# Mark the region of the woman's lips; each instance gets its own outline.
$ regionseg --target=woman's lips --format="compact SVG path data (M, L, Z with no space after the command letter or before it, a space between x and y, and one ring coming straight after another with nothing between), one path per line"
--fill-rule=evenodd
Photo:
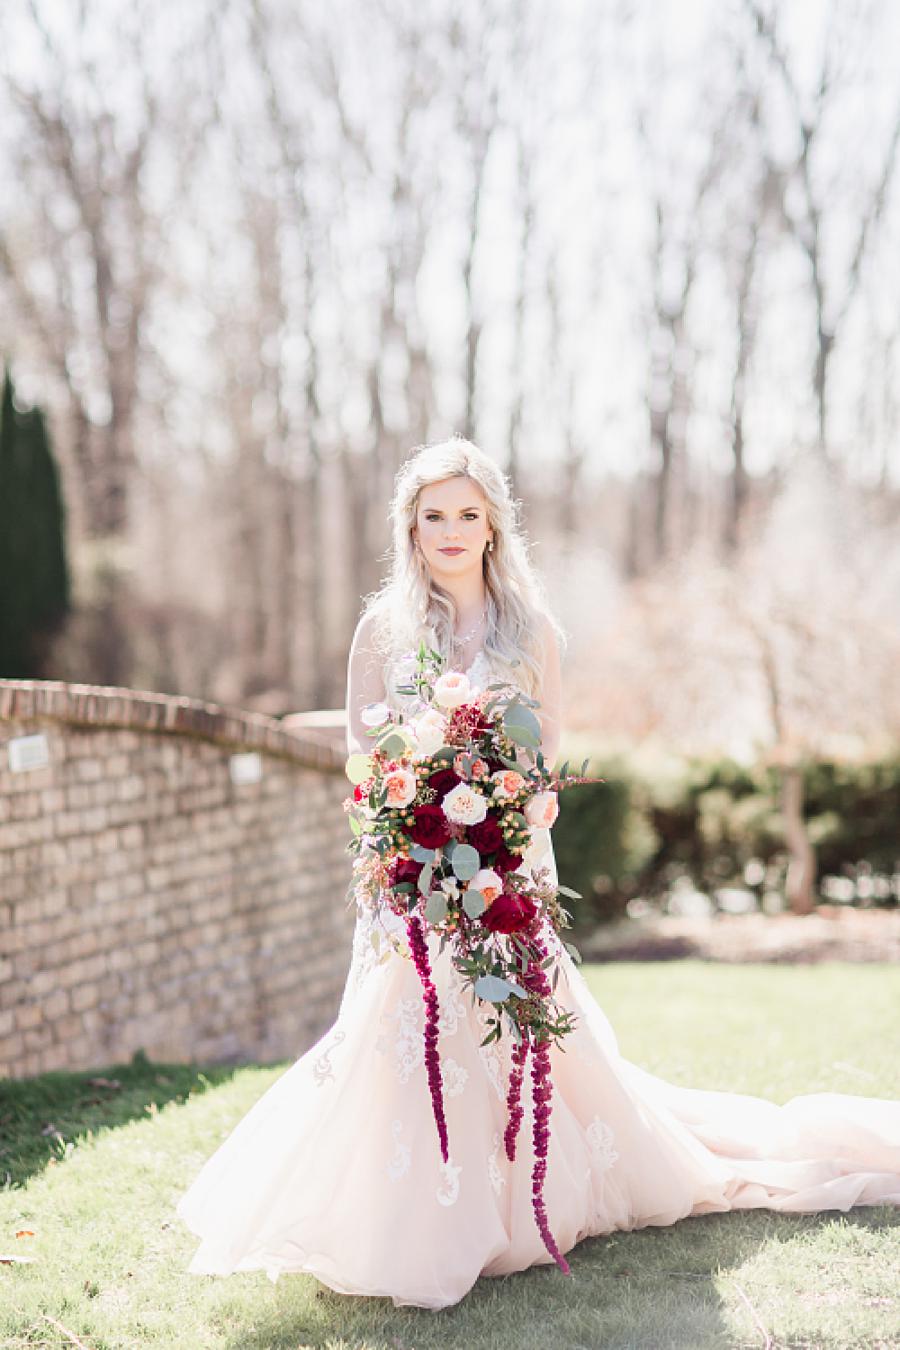
M442 547L439 551L449 554L455 554L464 551L462 548L456 547Z

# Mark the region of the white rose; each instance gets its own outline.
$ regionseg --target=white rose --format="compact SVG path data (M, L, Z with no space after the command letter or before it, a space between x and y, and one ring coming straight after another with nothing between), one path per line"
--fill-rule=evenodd
M415 739L417 757L422 758L435 753L444 745L446 732L446 720L436 709L430 709L411 724L411 729Z
M487 800L467 783L461 783L444 797L442 805L444 813L450 821L468 826L479 823L485 819L488 807Z
M451 709L455 708L468 701L471 695L471 687L468 676L464 673L453 670L449 670L439 677L434 686L434 701L441 706Z

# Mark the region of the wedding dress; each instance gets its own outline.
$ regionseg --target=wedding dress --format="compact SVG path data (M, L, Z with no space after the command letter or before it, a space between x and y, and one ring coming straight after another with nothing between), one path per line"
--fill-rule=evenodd
M527 1075L515 1162L508 1161L503 1145L511 1036L482 1047L491 1007L473 998L434 938L427 940L440 1008L439 1043L450 1157L442 1162L424 1062L422 989L414 964L391 944L406 937L401 918L379 923L361 905L353 939L351 964L336 1022L261 1097L214 1153L177 1204L177 1213L201 1241L187 1270L210 1275L263 1268L274 1281L287 1272L307 1272L340 1294L390 1297L395 1304L438 1309L458 1302L481 1276L494 1277L551 1262L532 1210L532 1106ZM562 1051L553 1047L551 1136L544 1196L549 1225L562 1254L588 1236L676 1222L685 1216L757 1207L787 1212L846 1210L855 1205L900 1204L900 1102L829 1093L798 1096L783 1106L742 1094L676 1087L628 1062L619 1053L614 1032L568 953L556 943L561 968L555 998L579 1018ZM522 867L555 866L548 829L538 832ZM494 678L481 651L467 673L481 690ZM387 702L398 708L397 667L386 673Z

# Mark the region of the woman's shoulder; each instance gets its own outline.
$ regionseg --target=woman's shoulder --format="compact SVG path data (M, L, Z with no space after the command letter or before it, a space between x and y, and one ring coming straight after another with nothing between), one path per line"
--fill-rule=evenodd
M390 650L390 616L384 606L376 601L365 606L358 619L351 644L353 648L363 648L384 659Z
M359 616L352 639L352 646L373 646L378 633L378 621L377 616L370 608L363 611Z

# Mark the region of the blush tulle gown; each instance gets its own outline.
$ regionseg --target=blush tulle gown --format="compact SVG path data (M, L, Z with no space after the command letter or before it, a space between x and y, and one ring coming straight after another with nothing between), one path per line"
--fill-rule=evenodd
M433 976L441 1008L439 1047L450 1152L447 1164L441 1158L423 1056L424 1009L420 981L412 962L395 950L380 922L361 909L355 927L351 964L337 1020L326 1033L267 1090L209 1159L177 1204L178 1215L201 1240L187 1270L216 1275L263 1268L273 1280L289 1272L307 1272L340 1294L389 1297L396 1304L438 1309L459 1302L480 1276L499 1276L552 1261L537 1228L531 1204L532 1112L527 1075L515 1163L508 1160L503 1146L510 1036L482 1048L489 1008L464 991L449 958L429 939ZM748 1095L675 1087L621 1057L612 1028L565 950L555 997L579 1017L562 1054L553 1048L551 1139L544 1193L550 1228L563 1254L587 1236L675 1222L685 1216L756 1207L798 1213L900 1202L900 1102L829 1093L798 1096L782 1106ZM524 865L555 867L549 831L538 831ZM473 685L483 689L493 677L481 652L468 672ZM387 701L397 707L396 680L388 672ZM401 920L394 920L398 939L406 937Z

